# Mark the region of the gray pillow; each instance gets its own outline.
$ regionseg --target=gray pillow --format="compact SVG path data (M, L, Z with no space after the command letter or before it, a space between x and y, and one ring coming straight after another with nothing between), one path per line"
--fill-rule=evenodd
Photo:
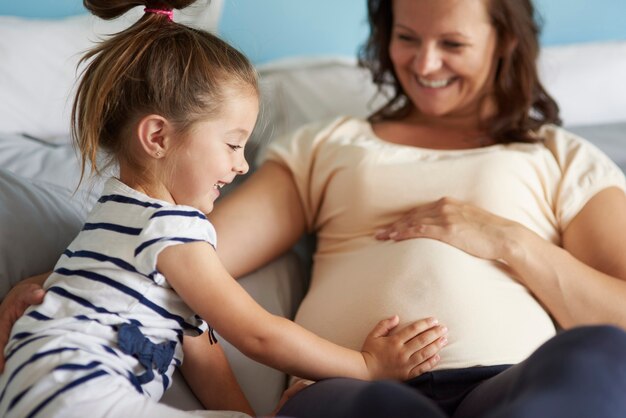
M90 208L95 201L95 196L84 192L74 194L72 190L45 182L24 178L0 168L0 300L17 281L30 276L51 270L65 248L79 231Z

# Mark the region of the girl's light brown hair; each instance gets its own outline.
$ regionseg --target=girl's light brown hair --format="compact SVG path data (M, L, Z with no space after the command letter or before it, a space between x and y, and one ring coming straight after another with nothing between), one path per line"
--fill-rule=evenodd
M504 52L497 62L494 95L497 111L494 116L482 122L485 132L498 143L523 142L537 142L534 131L546 123L561 124L558 105L545 89L539 79L536 64L539 52L539 37L540 26L531 0L485 0L489 15L498 37L498 52ZM368 0L368 17L370 28L369 38L359 52L359 64L371 72L374 83L378 85L379 91L391 89L391 96L387 103L370 117L371 121L398 119L405 117L412 110L412 104L403 89L395 73L389 53L393 22L393 0ZM506 47L514 44L513 48Z
M111 158L105 166L116 160L125 163L139 174L144 169L140 161L131 151L129 136L135 123L147 114L158 114L170 121L181 136L185 135L196 121L218 117L229 92L235 88L242 92L246 90L258 95L257 73L244 55L222 40L212 34L172 22L165 14L145 13L134 25L102 42L86 54L81 61L87 64L77 89L72 111L72 133L82 158L82 177L89 163L92 174L102 172L97 160L98 148L107 151ZM85 7L95 15L105 19L113 19L138 6L166 9L182 9L192 4L195 0L147 1L117 0L83 0Z

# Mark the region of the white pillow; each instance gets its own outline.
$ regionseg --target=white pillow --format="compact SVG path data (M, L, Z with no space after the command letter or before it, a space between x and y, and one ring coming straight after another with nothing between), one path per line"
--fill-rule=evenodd
M8 290L18 281L24 278L51 270L64 250L81 228L89 208L95 203L95 195L79 192L75 196L71 190L46 182L27 179L13 174L6 170L0 168L0 242L0 299L2 299Z
M0 15L0 132L24 132L51 141L65 141L68 137L72 95L77 73L76 66L82 54L104 35L119 32L137 20L143 12L140 7L113 21L105 21L88 14L52 20L27 19ZM175 12L175 21L216 32L222 1L211 0L209 9L207 0L202 0L187 9Z
M626 73L626 41L616 41L546 47L542 49L539 64L540 74L544 85L560 106L562 119L566 125L578 125L601 124L626 121L626 83L623 78Z

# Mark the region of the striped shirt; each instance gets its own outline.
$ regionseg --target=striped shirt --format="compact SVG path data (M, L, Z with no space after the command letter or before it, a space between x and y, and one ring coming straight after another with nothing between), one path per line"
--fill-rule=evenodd
M0 416L20 404L36 408L60 389L85 384L92 378L105 374L125 377L136 390L157 400L169 385L174 368L182 363L182 335L197 335L206 329L206 324L191 311L156 268L158 253L168 246L191 242L202 241L216 245L215 229L202 213L191 207L175 205L151 198L128 187L116 179L109 179L100 198L88 217L82 230L65 251L44 286L47 291L43 304L31 307L15 324L5 351L7 362L5 371L0 378ZM47 383L51 387L41 395L41 386L50 373L63 371L63 377ZM37 393L36 399L25 400L30 392Z

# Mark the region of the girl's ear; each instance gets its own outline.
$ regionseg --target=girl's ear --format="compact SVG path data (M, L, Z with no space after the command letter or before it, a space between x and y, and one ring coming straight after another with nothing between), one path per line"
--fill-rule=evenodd
M140 120L137 126L137 136L141 149L149 156L158 159L162 158L165 154L169 140L168 136L171 135L172 129L171 124L163 116L152 114L144 117Z

